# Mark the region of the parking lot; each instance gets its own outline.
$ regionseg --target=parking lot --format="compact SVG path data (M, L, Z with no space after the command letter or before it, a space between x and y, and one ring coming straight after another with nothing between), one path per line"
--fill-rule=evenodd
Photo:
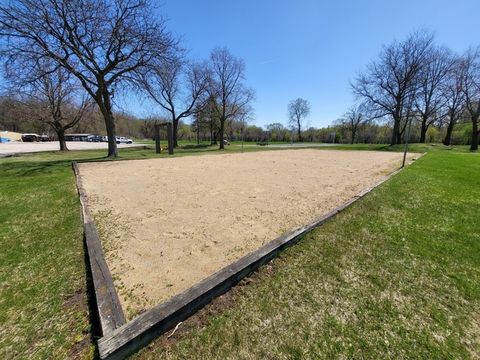
M0 143L0 157L10 156L19 153L41 152L48 151L54 151L59 150L59 142L10 142L8 143ZM108 143L73 141L67 142L67 146L69 150L84 150L103 149L107 149ZM122 144L116 145L120 148L130 147L139 145L134 143L132 144Z

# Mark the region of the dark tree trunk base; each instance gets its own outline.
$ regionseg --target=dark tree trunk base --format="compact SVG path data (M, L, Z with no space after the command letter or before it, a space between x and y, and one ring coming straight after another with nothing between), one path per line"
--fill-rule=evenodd
M56 131L59 143L59 150L62 151L67 151L69 150L66 144L65 137L65 131L67 130L59 125L57 126L55 126L54 129Z
M479 135L480 133L478 129L478 118L473 118L472 116L472 138L470 150L473 151L477 151L478 149Z
M449 146L451 145L451 140L454 124L455 126L455 122L454 120L450 120L450 122L447 128L447 130L445 138L443 142L444 145Z

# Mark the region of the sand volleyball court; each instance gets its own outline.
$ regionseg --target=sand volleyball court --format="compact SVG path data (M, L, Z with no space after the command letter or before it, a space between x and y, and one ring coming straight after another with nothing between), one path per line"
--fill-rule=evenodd
M343 151L302 149L208 155L79 164L80 175L88 197L88 203L100 235L107 262L115 282L123 308L129 318L164 301L284 233L297 227L305 225L337 207L399 168L403 153L356 151Z

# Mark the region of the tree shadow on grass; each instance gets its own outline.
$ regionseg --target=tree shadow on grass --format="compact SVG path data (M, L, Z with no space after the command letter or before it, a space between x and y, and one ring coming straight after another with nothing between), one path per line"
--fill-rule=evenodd
M90 325L91 323L89 338L90 336L90 342L94 347L95 351L94 356L94 360L99 358L97 343L98 339L102 337L102 332L100 324L100 320L98 312L98 308L96 300L94 287L93 280L91 276L91 268L89 259L88 254L88 250L86 244L85 235L83 236L84 252L84 259L86 271L86 277L87 303Z
M53 174L58 171L62 171L71 167L72 162L77 160L71 159L64 159L60 160L50 160L12 161L0 162L0 178L6 179L7 178L24 177L40 175ZM101 159L105 159L105 157L96 157L92 158L78 160L81 161L97 161Z
M182 149L188 150L195 149L204 149L208 148L212 146L211 144L188 144L190 145L186 145L179 147Z

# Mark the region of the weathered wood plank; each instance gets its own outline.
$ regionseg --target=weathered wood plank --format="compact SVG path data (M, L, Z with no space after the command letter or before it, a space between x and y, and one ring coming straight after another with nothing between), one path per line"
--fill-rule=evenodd
M88 254L89 266L94 287L97 311L103 336L109 335L117 328L125 324L125 318L113 281L111 274L106 263L100 239L99 237L87 204L87 196L83 187L78 166L76 162L72 162L72 166L76 177L76 183L82 209L82 214L84 230L84 237Z
M316 227L324 223L389 179L400 171L399 170L384 178L374 185L322 217L307 225L289 232L273 240L257 250L245 256L188 289L165 302L140 315L97 341L100 359L122 359L147 344L155 338L172 328L179 322L184 320L206 305L216 297L224 293L244 278L264 264L276 257L283 249L296 243L307 233Z

